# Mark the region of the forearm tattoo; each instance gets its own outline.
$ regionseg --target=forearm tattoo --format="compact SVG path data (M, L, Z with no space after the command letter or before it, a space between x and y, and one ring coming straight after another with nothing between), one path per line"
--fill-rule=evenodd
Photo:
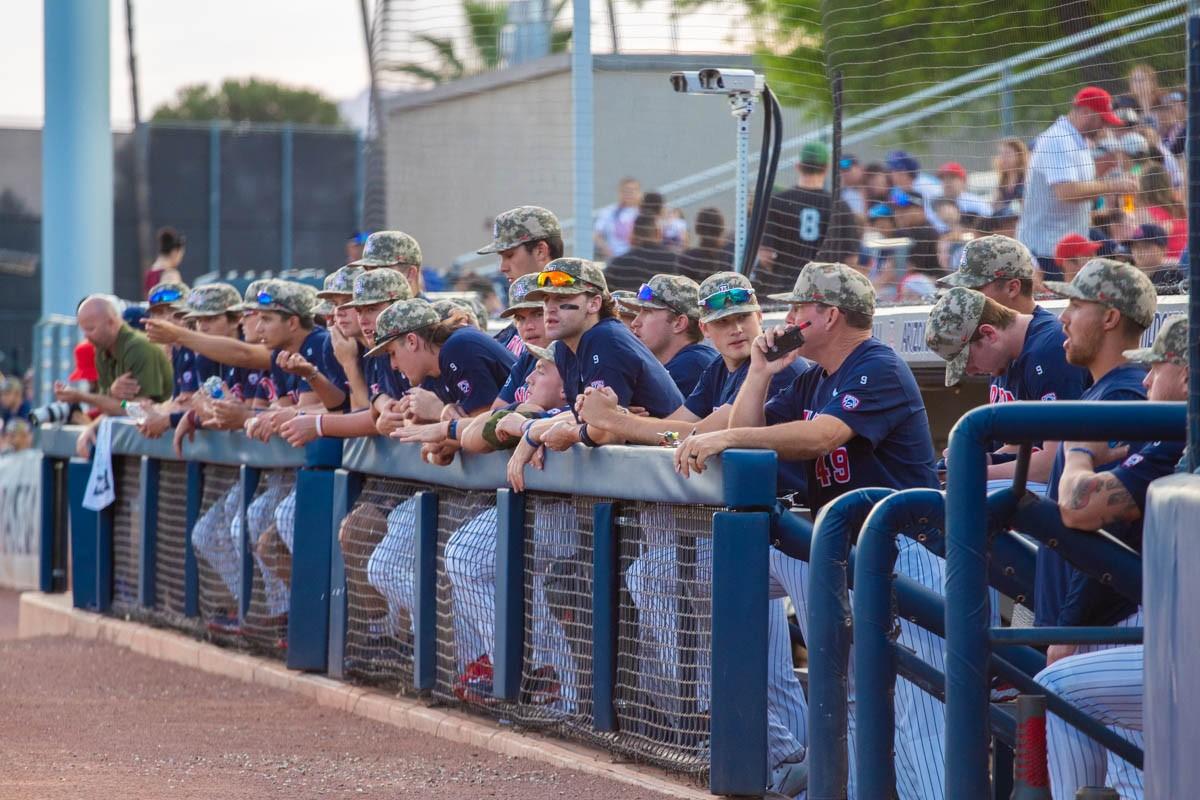
M1098 501L1105 507L1104 516L1110 519L1124 519L1131 515L1140 513L1131 494L1116 477L1106 474L1096 474L1076 482L1068 502L1068 509L1081 510Z

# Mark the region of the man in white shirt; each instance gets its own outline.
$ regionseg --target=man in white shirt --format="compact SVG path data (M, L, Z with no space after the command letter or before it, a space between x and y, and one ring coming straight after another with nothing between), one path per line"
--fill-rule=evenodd
M602 209L598 212L594 228L595 256L597 260L606 260L624 255L631 247L631 240L634 223L638 215L642 197L641 185L635 178L627 177L621 180L618 187L618 202Z
M1026 177L1023 213L1017 229L1017 238L1036 255L1044 279L1061 280L1062 274L1054 259L1055 245L1066 235L1073 232L1086 235L1091 225L1090 213L1096 198L1104 195L1136 193L1139 188L1136 179L1125 177L1097 179L1090 141L1104 126L1119 127L1122 121L1112 112L1112 101L1108 91L1088 85L1075 95L1071 109L1037 137Z

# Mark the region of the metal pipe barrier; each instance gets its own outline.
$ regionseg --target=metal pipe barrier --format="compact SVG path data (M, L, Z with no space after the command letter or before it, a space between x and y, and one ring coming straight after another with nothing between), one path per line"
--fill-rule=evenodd
M666 449L613 447L549 454L545 471L530 470L525 495L504 489L506 454L461 457L445 468L421 461L418 447L377 439L319 440L300 452L275 439L264 445L234 433L200 432L179 460L167 439L147 440L130 424L116 421L112 436L117 502L97 514L81 508L91 463L72 457L78 428L42 429L48 476L58 475L67 459L75 606L175 628L227 645L286 657L288 666L422 696L512 723L590 742L707 781L714 794L761 795L767 783L767 552L774 495L775 455L764 451L729 451L714 468L688 481L679 480ZM43 559L59 558L53 536L45 536Z
M1185 436L1186 406L1182 403L1125 402L1095 403L1067 401L1050 404L1020 402L982 407L967 413L956 425L950 435L950 460L956 467L948 476L947 496L946 619L946 797L985 797L991 792L987 759L989 734L987 719L980 712L989 702L988 680L994 633L990 623L986 583L989 552L986 519L977 512L986 499L986 448L992 439L1018 443L1049 438L1060 440L1088 440L1101 430L1108 438L1149 441L1180 440ZM1075 560L1091 549L1088 545L1068 553L1059 539L1064 557L1080 566ZM1053 699L1048 695L1048 707L1057 714ZM1094 537L1086 544L1103 543L1102 538ZM1038 508L1026 502L1023 509Z

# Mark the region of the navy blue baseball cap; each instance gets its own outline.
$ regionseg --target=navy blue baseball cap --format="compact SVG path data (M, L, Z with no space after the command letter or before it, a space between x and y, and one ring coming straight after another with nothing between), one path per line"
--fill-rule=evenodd
M1168 232L1162 227L1155 224L1144 224L1136 228L1130 239L1130 243L1143 242L1148 242L1165 247L1168 240Z
M144 320L147 315L147 309L140 305L131 305L126 307L122 314L125 323L138 330L144 330Z
M916 159L905 151L901 150L896 150L888 152L885 161L886 166L889 171L900 172L915 173L920 170L920 164Z

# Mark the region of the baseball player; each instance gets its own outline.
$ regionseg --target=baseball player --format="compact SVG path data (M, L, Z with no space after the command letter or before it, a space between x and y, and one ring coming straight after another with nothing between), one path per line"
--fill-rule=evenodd
M806 325L804 345L774 362L764 357L783 329L768 330L754 341L749 370L734 402L727 430L688 436L676 451L676 467L684 476L703 470L708 459L733 446L775 450L782 458L806 461L808 505L814 514L833 498L857 487L934 488L938 485L927 415L914 376L895 351L871 335L876 295L867 278L843 264L811 263L803 269L792 292L771 297L789 303L788 325ZM944 755L944 713L941 703L902 678L896 686L896 742L898 789L902 799L943 797ZM770 551L771 597L791 596L802 630L807 630L807 563ZM942 588L943 561L920 545L901 536L896 570L939 592ZM902 620L900 640L929 663L941 668L943 649L940 638ZM789 387L770 398L770 378L796 360L800 353L814 361Z
M989 300L980 327L975 331L969 348L962 347L941 355L949 361L957 353L959 361L947 365L946 385L956 385L964 373L990 375L989 404L1025 400L1047 401L1079 399L1088 379L1084 369L1067 363L1063 346L1065 338L1060 320L1033 301L1033 287L1037 264L1028 249L1015 239L995 234L970 241L964 246L958 271L939 280L939 284L978 292ZM1029 464L1028 489L1044 495L1058 442L1037 443ZM989 491L1011 483L1019 447L1006 444L989 454ZM934 333L926 325L927 344L932 350ZM967 365L967 350L972 354L972 364ZM954 347L951 343L941 342L942 349Z
M537 273L529 273L516 278L509 287L509 305L499 316L512 319L510 326L514 332L507 345L510 352L514 352L512 342L518 341L544 348L548 343L546 336L541 302L534 302L527 298L528 293L536 288ZM526 352L522 346L514 364L493 405L493 410L515 403L523 402L527 397L526 380L538 362L537 356Z
M1065 444L1064 469L1060 480L1059 505L1064 524L1079 530L1123 530L1130 534L1129 544L1140 545L1140 531L1148 487L1153 480L1175 472L1185 450L1182 442L1154 442L1127 456L1114 469L1097 471L1097 464L1122 453L1105 442ZM1143 746L1142 702L1144 685L1143 645L1091 649L1056 647L1054 661L1036 677L1037 681L1138 745ZM1142 798L1141 772L1112 754L1053 714L1047 714L1047 748L1052 796L1072 798L1081 787L1111 785L1124 798ZM1179 315L1165 322L1151 347L1125 351L1124 355L1132 362L1150 366L1143 382L1151 401L1186 401L1188 375L1187 318Z
M683 276L660 274L652 276L635 294L622 304L637 311L630 328L664 366L682 395L686 397L690 395L704 370L711 364L718 352L705 342L700 326L699 284Z
M500 257L500 271L510 283L509 308L522 301L524 294L514 298L511 285L524 275L537 274L549 262L562 257L564 250L561 226L556 216L547 209L537 206L525 205L508 210L496 216L493 226L493 240L476 252L481 255L497 253ZM521 338L516 324L511 324L496 335L496 339L518 357L521 353Z

